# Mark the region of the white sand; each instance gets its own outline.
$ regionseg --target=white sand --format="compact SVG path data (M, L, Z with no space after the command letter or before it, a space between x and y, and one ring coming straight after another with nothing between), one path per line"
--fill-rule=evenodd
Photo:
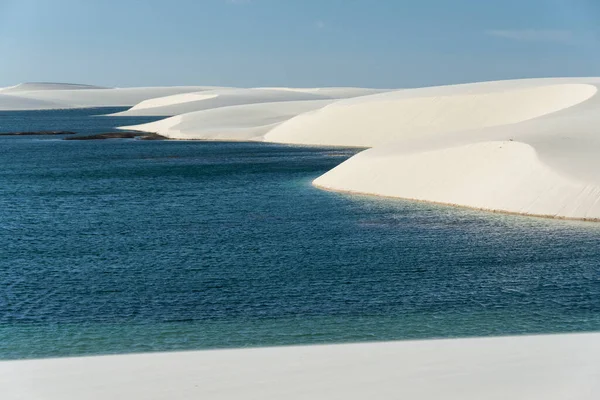
M370 147L413 136L422 137L429 134L457 132L472 129L516 123L546 115L580 103L595 95L597 89L595 85L581 84L542 84L532 87L530 82L524 80L523 87L508 88L501 83L483 85L487 90L471 85L462 85L440 88L439 92L430 89L405 90L351 99L337 102L316 113L296 118L270 132L266 137L267 141L286 143Z
M337 345L208 351L0 362L0 387L3 400L159 399L345 399L386 399L529 400L534 399L555 400L595 400L600 398L600 334L549 336L378 343L372 344Z
M7 110L30 110L53 109L69 108L67 104L63 104L56 102L41 100L25 98L20 97L11 95L3 95L0 91L0 111Z
M5 88L0 88L0 93L13 93L30 91L53 90L66 90L89 89L105 89L105 87L101 87L97 86L80 84L62 83L40 82L32 82L28 83L23 83L13 86Z
M314 184L321 187L352 192L368 193L477 208L543 216L588 219L600 218L600 186L594 185L564 176L540 161L534 148L524 143L508 141L488 141L456 147L450 147L439 150L392 154L389 149L377 148L361 153L345 163L315 180Z
M327 189L397 197L513 213L553 217L594 220L600 219L600 138L596 133L600 122L600 98L597 94L600 79L578 78L499 82L468 86L479 90L477 94L462 94L464 86L439 88L442 97L421 97L419 89L411 92L420 96L407 98L409 91L397 94L398 101L388 102L393 94L373 96L333 104L312 115L302 115L283 124L266 135L265 140L284 142L376 146L356 156L315 180L314 184ZM421 91L432 93L436 88L429 88Z
M187 92L196 92L206 89L202 87L151 87L129 88L108 88L90 87L82 85L56 84L47 83L43 84L23 84L0 90L0 110L48 109L123 106L131 106L148 99Z
M216 98L219 94L213 93L216 91L211 89L210 94L206 94L206 91L187 93L177 94L169 96L154 98L146 100L134 106L128 111L132 114L136 111L148 109L154 109L169 106L173 106L186 103ZM120 114L126 114L125 112Z
M211 109L184 114L151 123L133 126L126 126L121 129L142 131L156 133L171 139L196 140L213 140L262 141L265 134L279 124L302 113L321 108L331 103L332 100L311 100L307 101L287 101L271 103L248 104Z
M149 100L136 105L129 110L113 115L124 116L174 116L192 112L239 105L293 101L326 100L345 98L383 92L382 90L354 88L332 88L310 89L275 88L216 88L216 89L195 94L181 95Z

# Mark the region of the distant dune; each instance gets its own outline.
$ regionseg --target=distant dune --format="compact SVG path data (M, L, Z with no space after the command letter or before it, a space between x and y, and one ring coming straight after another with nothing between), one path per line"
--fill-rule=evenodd
M15 86L4 88L0 88L0 93L5 93L3 94L31 91L54 90L66 90L89 89L107 89L104 87L80 84L64 83L38 82L31 82L29 83L22 83Z
M42 100L25 98L17 96L9 95L5 95L0 92L0 111L23 110L59 109L64 108L68 108L68 105L57 102Z
M85 85L81 85L50 83L24 83L16 86L0 89L0 110L24 110L47 109L104 107L132 106L142 101L153 98L183 93L201 91L205 87L153 87L131 88L104 88Z
M114 115L127 116L170 116L199 111L231 106L292 101L327 100L341 99L381 92L383 90L354 88L329 88L311 89L289 88L254 88L250 89L234 88L216 88L216 89L193 93L182 94L144 101L128 110Z

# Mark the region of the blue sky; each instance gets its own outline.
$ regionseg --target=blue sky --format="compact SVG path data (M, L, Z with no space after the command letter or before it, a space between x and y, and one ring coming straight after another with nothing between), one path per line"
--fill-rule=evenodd
M115 86L194 84L245 86L343 86L406 87L498 79L550 76L600 76L600 0L168 0L0 0L0 87L27 81L53 81L86 83Z

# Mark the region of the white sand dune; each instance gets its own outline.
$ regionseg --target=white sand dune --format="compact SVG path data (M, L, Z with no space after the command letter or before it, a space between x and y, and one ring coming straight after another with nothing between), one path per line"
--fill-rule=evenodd
M223 89L150 100L135 107L130 111L165 110L176 113L192 109L205 110L180 115L155 123L126 128L155 132L173 139L256 140L286 144L373 147L347 161L314 181L315 186L331 190L388 196L512 213L572 219L600 220L600 136L596 133L600 125L600 78L547 78L523 80L502 81L380 92L373 94L371 90L329 88L325 89L264 88L258 89ZM306 101L316 93L325 97L347 97L320 101Z
M148 99L183 93L196 92L213 88L196 86L166 87L111 88L90 87L83 85L41 83L43 84L23 84L0 90L0 110L10 110L72 108L131 106Z
M30 110L51 109L55 109L68 108L67 104L61 104L61 103L42 100L33 99L10 95L3 95L0 91L0 111L7 110Z
M390 91L390 89L375 89L369 88L347 87L332 87L310 88L301 88L279 87L259 87L254 89L267 90L272 90L296 92L310 93L323 96L329 98L334 98L341 99L376 94Z
M107 89L104 87L81 84L62 83L40 82L32 82L28 83L23 83L13 86L5 88L0 88L0 93L13 93L30 91L53 90L66 90L89 89Z
M384 343L206 351L0 362L0 385L3 400L151 399L263 399L416 399L499 400L564 399L593 400L600 399L600 334L577 334L570 335L394 342Z
M597 131L600 126L600 98L598 94L599 78L573 78L494 82L400 91L339 101L314 112L300 115L278 126L265 135L265 141L286 143L374 147L343 163L314 181L315 186L331 190L396 197L512 213L560 218L600 220L600 138Z
M442 87L437 90L430 88L397 91L339 101L317 112L298 117L272 131L266 136L266 140L285 143L370 147L411 136L420 136L442 132L447 133L465 130L516 123L555 112L585 101L596 94L597 86L581 83L542 83L535 85L529 81L523 81L523 86L516 86L510 83L497 82L478 85L462 85Z
M147 99L169 95L191 92L202 90L200 87L139 87L133 88L95 89L87 90L83 89L75 90L67 90L28 92L20 92L18 96L32 98L42 100L57 101L67 103L74 107L130 106L138 103Z
M154 98L146 100L134 106L130 110L154 109L169 106L174 106L185 103L205 100L217 97L218 96L212 89L210 94L206 94L206 92L197 92L177 94L169 96Z
M136 105L129 110L113 115L120 116L174 116L192 112L237 105L294 101L322 100L346 98L382 92L384 90L353 88L330 88L310 89L288 88L253 88L249 89L237 88L215 88L217 89L196 93L192 93L148 100Z
M332 102L332 100L309 100L307 101L287 101L272 103L262 103L223 107L183 114L151 123L133 126L125 126L120 129L132 130L156 133L171 139L196 140L209 140L262 141L265 134L279 124L293 117L302 113L324 107Z
M481 209L542 216L582 219L600 219L600 186L565 176L541 162L533 147L525 143L510 141L487 141L455 147L406 154L402 150L393 155L388 149L376 148L360 153L345 163L315 180L314 184L320 187L350 192L355 192L465 206Z

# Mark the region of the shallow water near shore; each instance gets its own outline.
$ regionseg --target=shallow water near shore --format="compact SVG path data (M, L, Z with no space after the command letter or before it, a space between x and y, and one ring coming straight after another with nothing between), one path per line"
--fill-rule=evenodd
M600 224L503 215L399 200L325 192L313 187L310 181L356 153L356 149L312 148L252 143L156 142L134 140L70 141L37 137L1 137L0 150L0 359L237 347L591 331L600 330ZM0 113L0 131L72 129L87 134L111 131L115 126L148 121L143 119L92 117L94 110Z

